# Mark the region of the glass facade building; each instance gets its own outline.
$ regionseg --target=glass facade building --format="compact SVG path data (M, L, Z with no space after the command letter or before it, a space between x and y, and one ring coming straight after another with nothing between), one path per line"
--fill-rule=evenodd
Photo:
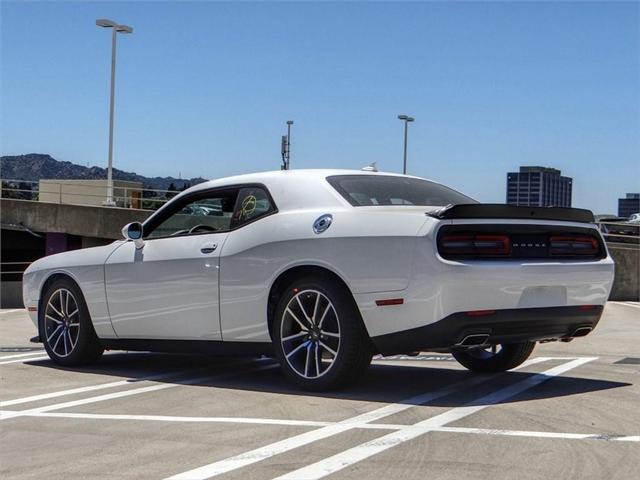
M622 198L618 199L618 216L625 218L631 217L630 216L635 213L640 213L640 193L627 193L626 198Z
M544 206L571 207L572 199L572 178L561 175L561 171L557 169L537 166L521 166L519 172L507 172L507 184L506 203L510 205L527 206Z

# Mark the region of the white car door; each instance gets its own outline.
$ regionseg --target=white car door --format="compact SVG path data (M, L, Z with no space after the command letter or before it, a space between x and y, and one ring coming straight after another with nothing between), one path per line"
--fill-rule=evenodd
M175 202L144 224L144 246L137 250L133 242L127 242L117 249L108 259L105 265L105 284L108 307L113 327L119 338L132 339L220 340L219 295L219 254L230 229L238 188L195 193Z

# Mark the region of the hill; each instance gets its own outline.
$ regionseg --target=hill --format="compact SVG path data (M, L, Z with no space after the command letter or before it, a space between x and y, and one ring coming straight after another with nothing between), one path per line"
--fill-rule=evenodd
M0 157L0 176L4 179L9 179L35 181L42 179L107 179L106 169L97 166L89 167L79 165L66 161L59 161L46 154L31 153L25 155ZM125 180L142 182L145 188L167 190L171 184L178 190L183 189L185 185L190 186L207 181L200 177L188 179L180 179L172 177L148 177L131 172L127 172L114 168L112 177L116 180Z

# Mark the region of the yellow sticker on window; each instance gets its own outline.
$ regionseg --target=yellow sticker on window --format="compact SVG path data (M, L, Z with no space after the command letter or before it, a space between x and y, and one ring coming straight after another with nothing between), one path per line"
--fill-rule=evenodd
M245 218L253 213L256 209L257 203L257 198L253 195L248 195L242 200L241 204L241 208L240 217L241 219Z

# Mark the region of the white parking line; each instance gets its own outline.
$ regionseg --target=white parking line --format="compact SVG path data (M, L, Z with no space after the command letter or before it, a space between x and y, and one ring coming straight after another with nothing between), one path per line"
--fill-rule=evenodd
M379 419L434 400L451 394L462 388L467 388L487 381L495 377L489 376L475 376L468 380L462 381L437 390L412 397L342 421L335 424L301 434L219 461L169 477L170 480L195 480L211 478L236 469L267 459L271 457L338 434L357 427L360 424L368 423ZM522 364L519 369L549 360L545 357L536 357Z
M4 365L16 363L23 363L33 361L35 361L46 360L50 358L47 356L35 356L37 357L22 358L5 361L0 362L0 365Z
M161 422L202 423L222 423L245 424L289 426L323 427L335 423L331 422L262 418L226 417L179 416L155 415L104 414L60 412L36 412L23 416L36 417L61 418L102 420L150 421ZM14 411L1 410L0 413L7 414L18 413Z
M542 438L575 439L599 440L625 442L640 442L640 436L629 436L598 434L581 434L553 432L529 431L490 429L459 427L436 427L428 430L433 431L455 433L475 434L488 435L527 437Z
M617 301L613 301L608 303L613 303L617 305L621 305L630 307L639 308L640 308L640 302L627 302Z
M548 380L595 359L598 357L587 357L571 361L503 388L485 396L470 402L466 406L457 407L413 425L408 426L401 430L394 432L352 448L308 466L278 477L276 480L312 480L319 479L348 467L379 453L416 438L434 429L462 419L488 407L524 392Z
M28 353L24 353L11 355L8 355L0 357L0 361L2 360L6 360L16 358L41 355L46 352L43 350L36 350L38 351L33 351Z
M0 365L7 364L34 361L45 360L51 358L48 356L41 356L39 357L24 358L2 362L0 362ZM124 355L122 354L131 355L135 355L146 354L150 352L144 352L138 351L134 352L124 351L112 351L110 352L105 352L104 356L105 355ZM44 351L45 350L30 354L31 355L41 355L46 352ZM10 358L10 356L5 357L1 357L0 360L4 358Z
M220 379L239 374L258 371L277 367L277 365L272 364L243 370L240 372L234 372L203 376L184 380L179 383L172 383L157 385L116 392L108 394L71 401L10 413L4 413L0 414L0 420L4 420L30 414L62 409L119 398L145 393L173 388L183 385L190 385L215 379Z
M26 312L26 310L24 309L12 309L8 310L0 310L0 315L1 315L18 312Z
M183 423L220 423L285 426L322 427L338 424L333 422L263 418L182 416L152 415L110 414L78 413L64 412L37 412L23 416L49 418L130 421L172 422ZM640 442L640 436L617 435L607 434L588 434L553 432L490 429L463 427L424 427L424 433L435 432L525 437L559 439L594 440L624 442ZM363 423L355 424L353 428L364 429L389 430L404 430L408 425L394 424L382 424ZM8 414L17 412L4 410L0 413Z
M205 366L200 368L192 368L173 371L137 378L131 378L124 380L75 388L20 398L4 401L0 401L0 408L15 405L33 402L47 399L105 389L128 385L145 381L154 381L182 375L189 373L194 373L205 369Z

